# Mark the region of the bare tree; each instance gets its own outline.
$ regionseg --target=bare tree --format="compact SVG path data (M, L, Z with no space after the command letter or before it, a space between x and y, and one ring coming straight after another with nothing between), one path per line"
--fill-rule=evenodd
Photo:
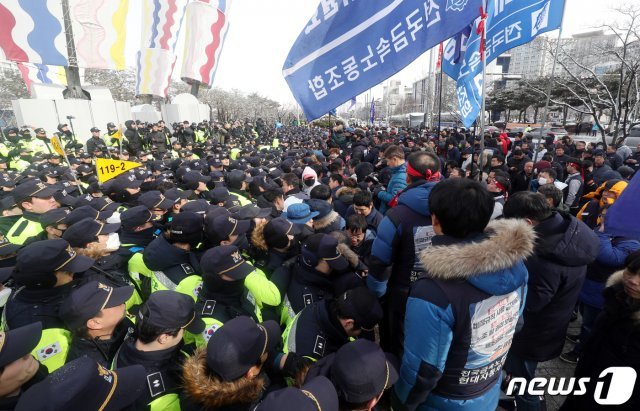
M585 62L583 58L574 54L570 44L562 44L556 57L554 42L550 42L548 51L557 61L565 75L555 77L553 90L550 100L553 104L580 114L592 116L601 133L602 141L606 144L605 129L599 120L605 111L609 114L613 128L613 144L619 144L626 138L628 130L627 124L632 113L638 110L640 88L638 86L638 76L640 72L640 5L635 4L615 9L620 18L616 22L602 25L598 28L604 29L614 34L618 44L614 47L601 48L597 47L589 51L593 61L607 62L613 61L612 68L604 73L597 72L595 67ZM527 81L527 87L547 97L547 88L538 82Z

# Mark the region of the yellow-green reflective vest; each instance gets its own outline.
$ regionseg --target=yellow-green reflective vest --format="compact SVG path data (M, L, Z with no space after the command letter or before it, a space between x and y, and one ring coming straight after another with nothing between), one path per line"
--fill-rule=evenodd
M14 244L23 245L26 241L26 240L43 232L44 230L39 222L32 221L22 216L11 228L8 232L6 236L9 241Z
M71 334L68 330L57 328L43 329L38 345L32 350L32 354L41 364L45 365L50 373L56 370L65 364L71 342Z
M205 324L204 330L199 334L193 334L185 330L183 337L185 344L193 344L197 347L202 347L206 346L209 340L214 333L224 325L223 320L210 316L214 314L214 310L216 306L216 301L211 301L207 300L203 306L202 311L198 313ZM251 291L247 290L246 297L253 307L253 309L257 322L262 322L262 315L260 310L256 303L256 298ZM210 312L207 312L207 308L209 308ZM206 304L210 302L212 304Z
M133 281L140 285L142 290L142 276L147 277L150 282L150 293L160 290L173 290L191 296L195 302L202 286L202 278L198 275L191 275L186 277L177 284L173 283L162 271L151 271L145 264L142 257L142 253L137 253L129 259L128 267L130 275ZM145 299L149 296L141 296Z
M23 160L19 157L15 157L9 164L9 168L21 172L28 168L29 167L31 163L25 160Z

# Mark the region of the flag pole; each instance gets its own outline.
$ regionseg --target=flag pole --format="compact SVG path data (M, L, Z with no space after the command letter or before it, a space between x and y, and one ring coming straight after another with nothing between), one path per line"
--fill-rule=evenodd
M479 180L482 181L483 175L483 166L485 143L485 119L486 97L486 57L484 48L486 37L486 21L487 17L486 12L486 4L483 6L481 18L482 31L481 36L481 46L480 44L482 63L482 100L480 116L480 131L481 135L480 142L480 151L478 160L479 170Z
M438 136L440 135L441 129L442 102L443 79L443 69L442 65L443 51L443 45L442 42L440 46L438 62L440 71L439 76L439 94L438 101L439 99L438 110Z
M556 70L559 49L560 47L562 31L563 31L562 27L564 18L564 13L566 9L566 0L564 1L563 8L562 21L559 28L558 33L556 48L554 56L553 64L546 95L546 101L545 106L543 112L542 126L539 133L537 145L535 149L534 160L534 167L537 162L538 158L539 150L546 124L550 102L550 98ZM533 181L533 177L529 184L530 190Z

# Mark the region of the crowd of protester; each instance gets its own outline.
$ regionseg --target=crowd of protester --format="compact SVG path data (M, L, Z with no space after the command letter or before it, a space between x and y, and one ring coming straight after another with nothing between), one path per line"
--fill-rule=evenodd
M505 133L487 134L483 141L466 130L425 130L349 125L338 122L327 128L312 126L272 126L259 119L253 124L247 121L173 124L126 121L123 128L109 122L106 133L94 126L83 139L62 123L57 130L69 163L53 149L45 129L5 129L0 149L0 308L0 410L358 410L497 409L540 410L545 406L545 398L520 389L511 397L506 392L513 378L533 380L539 363L558 358L576 365L576 377L591 377L590 393L600 372L610 366L640 367L640 227L634 214L628 215L631 236L610 229L609 211L639 179L640 149L589 144L570 138L530 141L521 133L510 140ZM139 162L140 166L102 183L98 180L96 158ZM592 396L569 395L564 410L590 409L596 405ZM640 409L640 388L624 406ZM580 335L566 334L570 323L581 320ZM572 349L563 353L567 339Z

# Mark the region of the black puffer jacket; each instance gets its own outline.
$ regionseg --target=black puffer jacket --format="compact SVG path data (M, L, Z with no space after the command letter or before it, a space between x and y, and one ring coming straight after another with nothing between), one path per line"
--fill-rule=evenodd
M511 352L524 359L536 361L545 361L555 358L560 354L564 344L564 339L571 315L585 278L587 265L597 258L599 247L599 239L586 225L570 215L554 212L552 216L538 224L535 228L538 238L535 249L535 254L527 259L525 263L529 273L527 298L524 313L524 327L514 336Z
M576 368L575 377L580 378L589 377L590 381L586 385L588 395L576 395L568 397L560 410L581 410L604 409L605 407L595 403L594 396L588 393L595 393L597 381L607 381L611 377L600 378L600 374L609 367L630 367L635 370L640 369L640 300L634 300L625 293L622 282L623 270L611 275L607 283L608 287L604 290L605 306L603 311L598 317ZM640 384L636 381L629 400L623 404L614 407L620 410L640 410ZM625 383L615 376L610 385L605 382L604 387L611 387L615 385L620 389L620 383ZM604 388L601 397L607 396L607 388Z

